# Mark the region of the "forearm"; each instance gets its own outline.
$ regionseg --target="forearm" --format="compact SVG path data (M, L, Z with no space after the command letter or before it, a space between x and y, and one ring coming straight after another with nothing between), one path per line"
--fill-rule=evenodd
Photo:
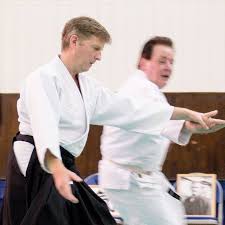
M208 124L208 120L206 119L204 119L205 114L191 110L185 108L175 107L172 115L171 119L178 120L182 120L191 121L200 124L204 129L208 129L207 122ZM209 117L212 113L213 116L216 112L217 114L217 111L211 111L213 112L209 112Z
M188 116L191 112L191 110L184 108L178 107L174 107L174 109L171 119L174 120L189 120L189 116Z

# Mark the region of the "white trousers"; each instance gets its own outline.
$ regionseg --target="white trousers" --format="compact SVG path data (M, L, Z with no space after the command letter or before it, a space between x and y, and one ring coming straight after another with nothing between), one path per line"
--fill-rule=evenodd
M184 208L182 203L178 200L167 193L164 188L160 188L160 184L155 186L147 185L146 179L142 180L137 174L131 174L130 181L130 186L128 190L108 189L104 189L114 207L120 214L124 220L127 225L185 225L184 214Z

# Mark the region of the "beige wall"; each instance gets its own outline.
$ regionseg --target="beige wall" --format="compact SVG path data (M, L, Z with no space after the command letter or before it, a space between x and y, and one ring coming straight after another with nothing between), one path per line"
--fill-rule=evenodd
M225 86L225 8L225 0L117 0L39 0L0 0L0 25L1 29L0 42L0 93L18 92L25 76L39 65L46 62L60 50L60 36L63 25L69 18L82 15L94 17L106 26L112 35L113 41L112 46L107 46L103 53L103 60L92 68L91 74L103 82L107 86L116 90L134 68L141 46L146 39L153 35L167 35L174 39L176 46L176 58L174 75L166 90L170 92L225 92Z

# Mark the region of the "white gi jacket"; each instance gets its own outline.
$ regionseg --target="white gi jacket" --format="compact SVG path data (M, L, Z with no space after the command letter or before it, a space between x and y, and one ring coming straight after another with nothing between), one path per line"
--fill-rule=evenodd
M156 173L161 170L168 151L170 140L181 145L187 144L190 138L191 134L182 133L181 130L185 121L179 121L171 120L166 123L164 128L160 134L152 133L144 134L128 131L114 127L109 127L105 126L103 132L101 139L101 146L102 160L99 164L100 185L104 188L115 189L128 189L130 184L129 182L132 168L137 168L141 171L147 171L156 172L152 177L160 177L165 175ZM156 84L148 80L144 72L138 69L135 74L129 78L125 85L121 88L120 93L139 99L150 99L156 103L161 103L166 106L168 103L165 97ZM156 120L156 123L161 121L160 115Z
M107 89L102 87L99 83L92 78L83 74L79 74L79 80L81 93L69 72L58 56L49 63L39 68L28 77L22 90L18 102L17 106L19 118L19 131L23 134L31 135L34 137L38 158L43 169L47 170L44 164L44 159L47 148L58 158L61 159L60 151L59 147L60 145L76 157L80 155L87 140L90 124L117 126L125 129L147 134L160 134L166 122L168 122L172 114L174 108L169 105L161 104L145 99L136 101L132 98L113 93ZM14 149L18 163L24 175L26 172L26 167L29 161L33 148L29 143L19 142L15 142Z

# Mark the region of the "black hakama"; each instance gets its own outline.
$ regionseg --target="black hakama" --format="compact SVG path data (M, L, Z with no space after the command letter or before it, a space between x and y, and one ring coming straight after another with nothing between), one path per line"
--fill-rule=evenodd
M13 149L12 150L9 155L7 174L6 187L3 204L0 214L0 225L116 225L115 221L111 215L105 202L95 194L85 182L75 182L71 185L73 194L79 199L79 204L74 204L63 198L58 192L55 187L52 175L47 173L40 167L35 148L34 149L26 173L26 177L20 172ZM70 153L61 147L62 160L66 168L78 174L79 174L75 167L74 158ZM26 135L17 134L13 141L25 141L34 145L33 137Z

